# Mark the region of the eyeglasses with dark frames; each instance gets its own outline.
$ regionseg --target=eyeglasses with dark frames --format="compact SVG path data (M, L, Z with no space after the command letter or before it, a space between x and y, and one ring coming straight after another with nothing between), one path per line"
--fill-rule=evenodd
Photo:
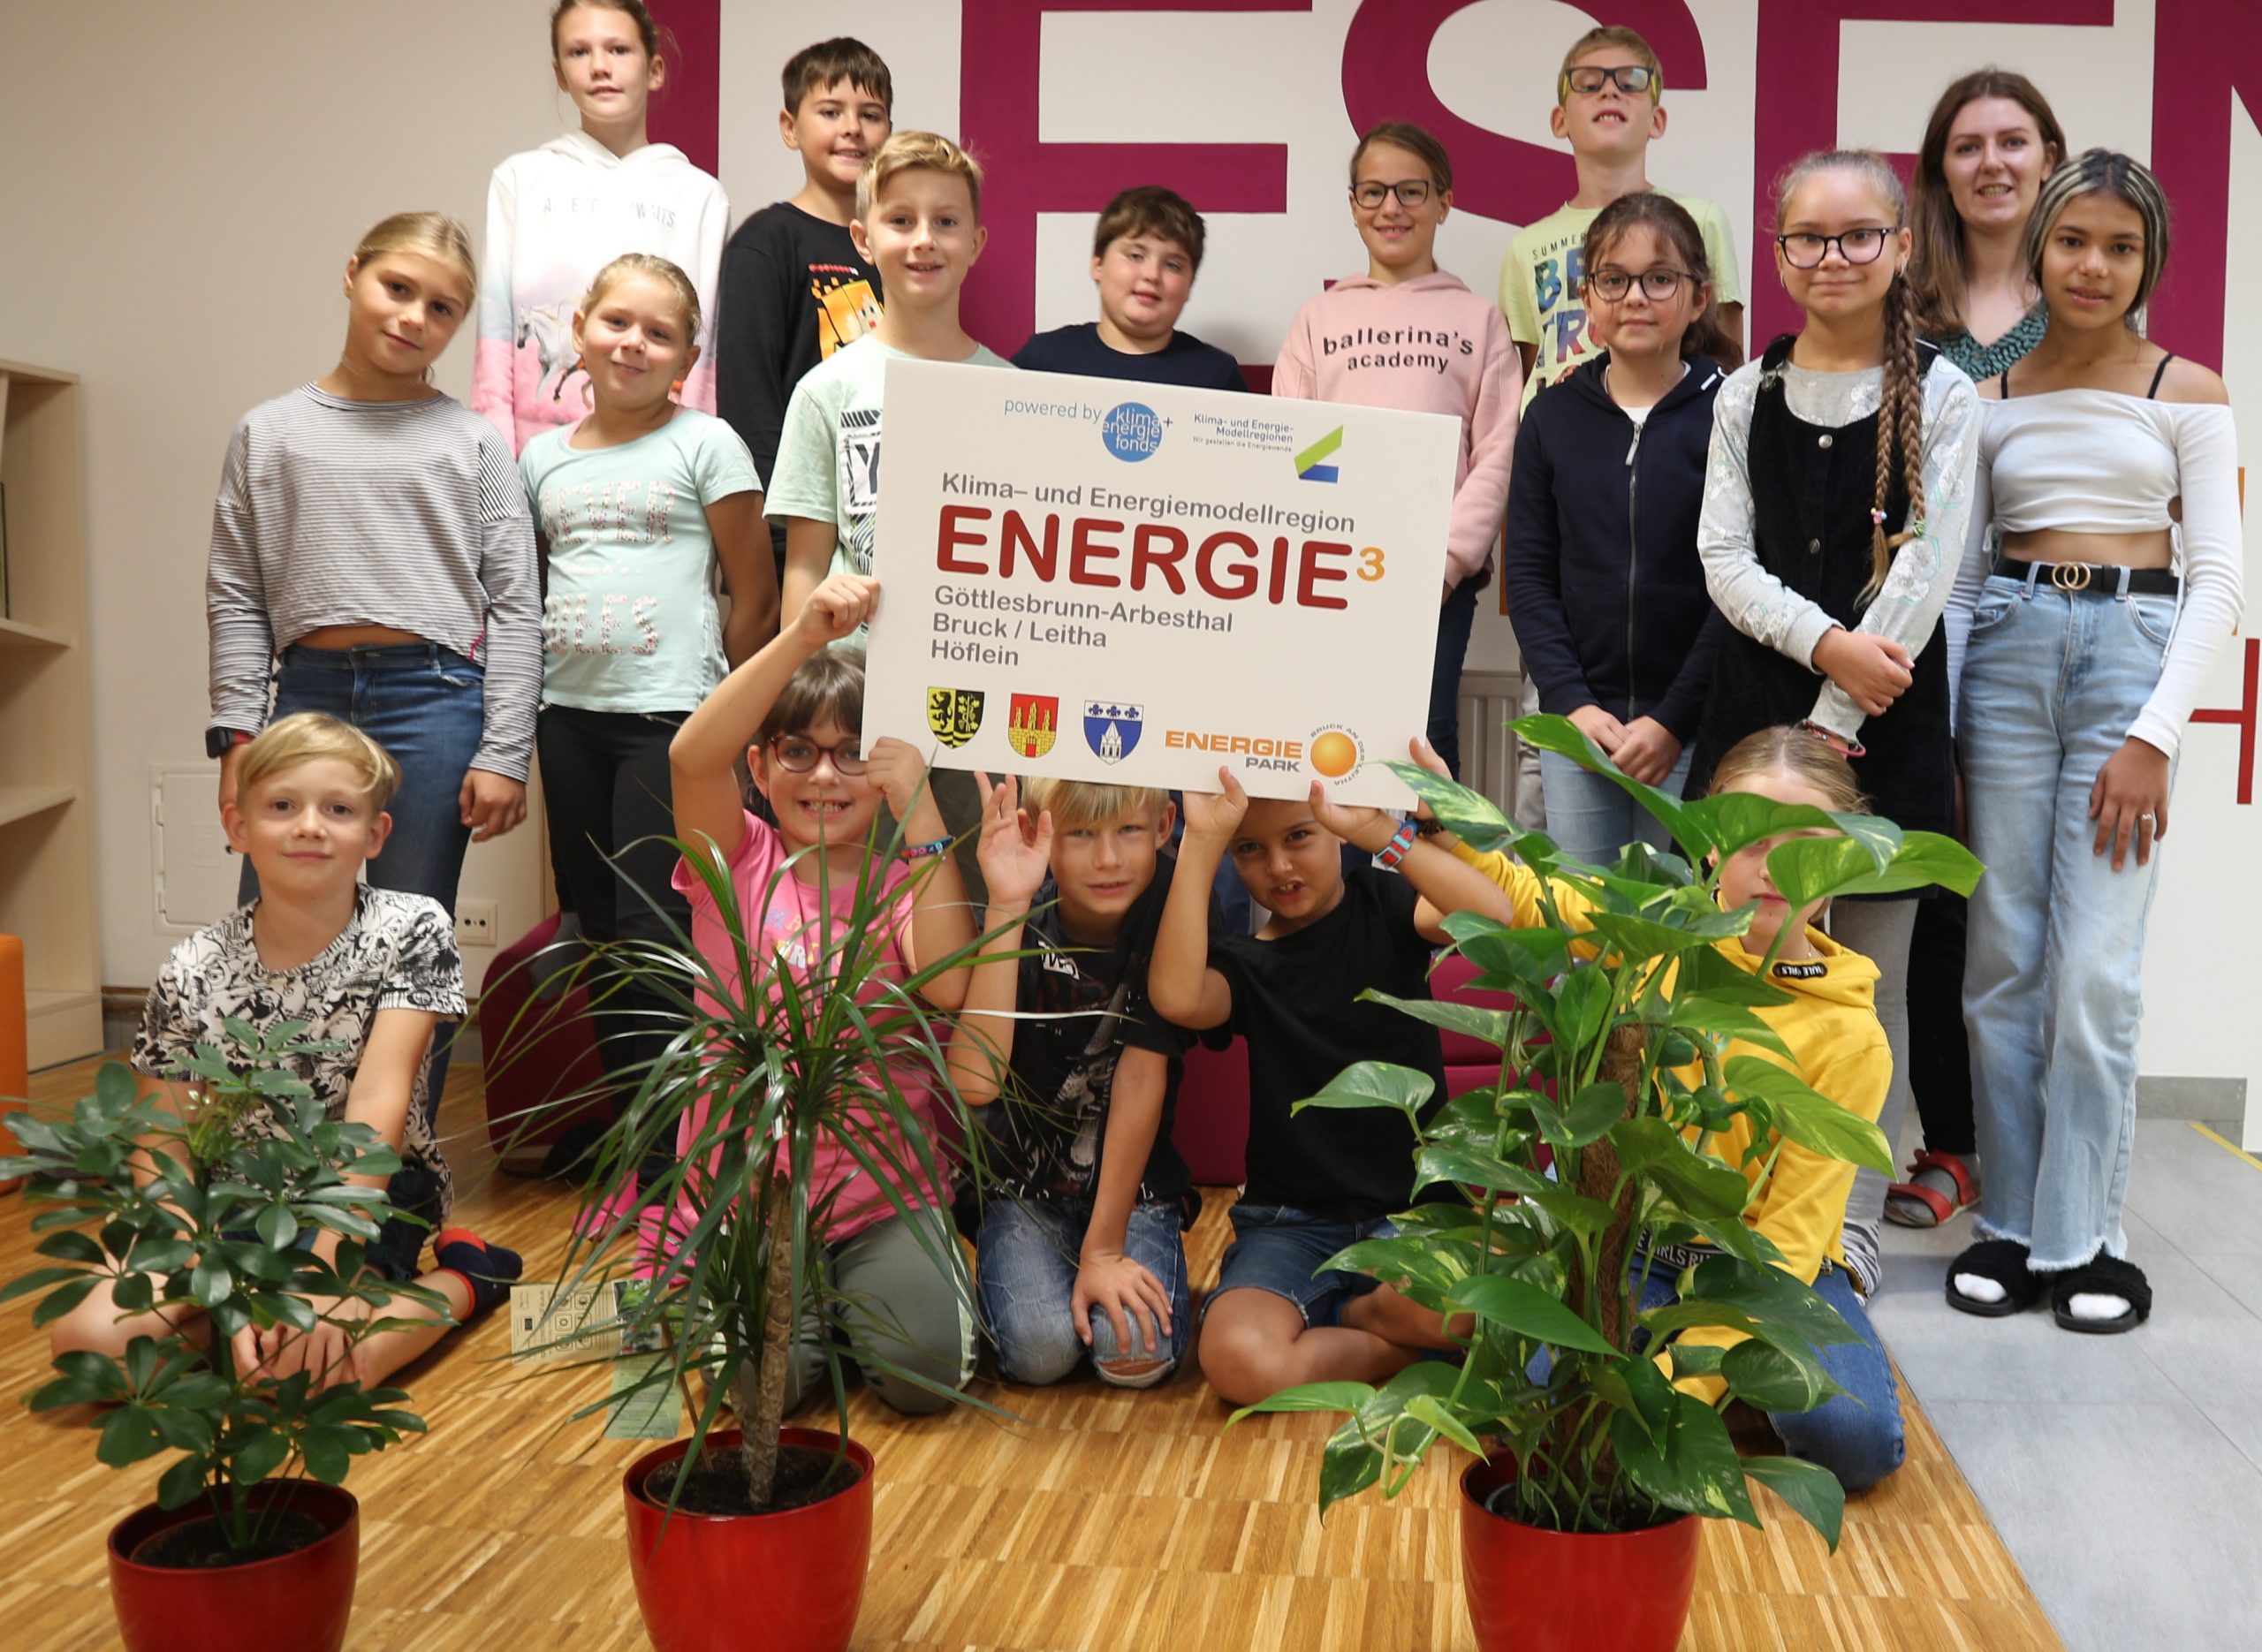
M1872 263L1880 256L1887 239L1899 226L1883 228L1864 226L1848 230L1833 236L1809 231L1780 235L1774 238L1787 261L1795 269L1810 269L1821 265L1833 244L1848 264L1859 266Z
M836 772L846 777L859 777L867 772L868 758L861 750L861 740L853 738L833 746L823 746L801 735L779 734L771 736L767 745L774 760L787 772L804 774L815 771L821 759L830 756Z
M1637 282L1644 297L1653 301L1664 301L1674 297L1682 281L1689 277L1683 272L1667 268L1656 268L1641 273L1638 277L1614 269L1588 274L1587 284L1601 299L1613 303L1623 299Z
M1647 93L1660 86L1660 77L1647 65L1604 65L1581 64L1564 72L1563 84L1569 92L1590 95L1600 93L1605 86L1614 82L1621 91L1629 94Z
M1387 183L1371 180L1359 184L1351 192L1353 200L1364 210L1379 210L1387 197L1394 194L1400 205L1409 209L1419 208L1427 202L1436 190L1434 181L1428 179L1408 179Z

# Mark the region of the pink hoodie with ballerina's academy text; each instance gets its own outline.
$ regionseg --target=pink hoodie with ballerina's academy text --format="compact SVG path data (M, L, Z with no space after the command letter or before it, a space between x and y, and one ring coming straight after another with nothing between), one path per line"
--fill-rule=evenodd
M1438 270L1392 286L1363 275L1340 281L1303 305L1290 329L1276 363L1271 392L1279 396L1456 416L1462 426L1448 537L1447 582L1458 586L1483 568L1496 542L1504 516L1522 388L1521 365L1499 309L1451 275Z

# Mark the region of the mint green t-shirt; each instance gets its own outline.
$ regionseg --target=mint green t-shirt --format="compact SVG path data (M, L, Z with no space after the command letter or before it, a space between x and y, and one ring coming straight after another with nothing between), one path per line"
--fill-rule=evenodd
M575 425L545 431L528 443L520 460L530 506L547 546L548 586L543 611L543 701L611 713L688 712L719 684L725 671L716 588L717 553L704 509L712 503L763 487L750 452L730 425L705 413L679 408L667 425L630 443L588 451L569 445Z
M917 360L867 335L838 350L802 377L789 403L764 511L772 520L794 517L833 523L837 537L831 571L871 574L876 547L884 374L890 360ZM979 344L964 364L1011 370L1011 363Z

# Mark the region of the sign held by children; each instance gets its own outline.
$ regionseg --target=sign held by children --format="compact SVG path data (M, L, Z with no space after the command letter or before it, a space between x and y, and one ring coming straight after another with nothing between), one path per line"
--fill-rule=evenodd
M1382 764L1424 728L1460 432L1450 417L1071 376L1003 374L906 359L887 365L888 508L874 564L888 584L870 634L866 730L936 750L937 765L1149 786L1215 789L1222 764L1255 796L1301 798L1318 778L1348 801L1402 806L1412 795Z

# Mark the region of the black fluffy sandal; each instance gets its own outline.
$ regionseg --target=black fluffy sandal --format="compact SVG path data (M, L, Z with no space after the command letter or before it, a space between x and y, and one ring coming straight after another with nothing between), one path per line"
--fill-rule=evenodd
M2087 1334L2116 1334L2125 1332L2148 1318L2153 1295L2144 1273L2130 1262L2101 1254L2087 1264L2057 1274L2051 1284L2051 1300L2054 1319L2062 1329ZM2078 1318L2069 1309L2072 1296L2084 1293L2123 1297L2131 1305L2126 1312L2110 1320Z
M2008 1317L2024 1312L2039 1299L2044 1282L2029 1269L2029 1247L2008 1239L1985 1239L1970 1246L1949 1264L1944 1290L1950 1307L1982 1317ZM2006 1295L2000 1302L1985 1302L1959 1292L1955 1281L1958 1274L1972 1274L2001 1284Z

